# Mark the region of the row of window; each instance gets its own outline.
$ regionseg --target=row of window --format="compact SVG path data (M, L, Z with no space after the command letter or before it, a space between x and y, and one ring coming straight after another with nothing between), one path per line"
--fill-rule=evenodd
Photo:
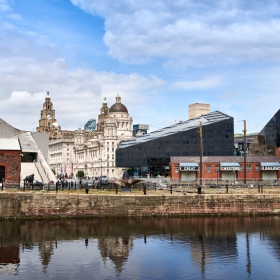
M206 173L212 173L212 166L208 165L207 167L206 165ZM252 168L251 165L247 165L247 172L252 172ZM255 168L255 172L260 172L260 166L256 165ZM175 171L177 174L179 170L179 166L175 166ZM219 166L215 166L215 172L219 172ZM239 171L242 172L242 166L241 166Z

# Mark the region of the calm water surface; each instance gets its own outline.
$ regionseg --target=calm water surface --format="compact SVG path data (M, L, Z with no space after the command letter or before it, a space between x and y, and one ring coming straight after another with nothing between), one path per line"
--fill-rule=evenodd
M280 217L225 217L150 219L114 219L43 221L18 221L0 222L0 279L146 279L280 279Z

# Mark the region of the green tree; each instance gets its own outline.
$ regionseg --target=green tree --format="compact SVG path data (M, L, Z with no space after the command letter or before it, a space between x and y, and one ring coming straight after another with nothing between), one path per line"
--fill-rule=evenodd
M78 177L84 177L84 171L80 170L79 170L76 175Z

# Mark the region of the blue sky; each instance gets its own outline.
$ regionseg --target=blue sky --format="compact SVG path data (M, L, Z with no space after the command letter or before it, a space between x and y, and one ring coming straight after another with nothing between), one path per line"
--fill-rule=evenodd
M235 132L241 132L243 123L238 121L246 119L248 133L260 131L279 108L279 98L280 82L279 76L280 48L280 1L276 0L227 0L214 1L204 0L121 0L0 0L0 100L1 104L0 117L17 128L29 130L36 129L46 92L49 91L56 113L57 122L66 130L74 130L84 126L88 119L97 117L105 96L109 106L115 103L115 96L119 93L135 123L149 124L152 131L188 118L188 105L196 102L209 103L212 111L218 110L235 118Z

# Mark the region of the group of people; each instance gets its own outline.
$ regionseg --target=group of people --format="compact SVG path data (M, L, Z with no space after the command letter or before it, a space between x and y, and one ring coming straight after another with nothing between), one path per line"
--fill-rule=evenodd
M59 178L56 183L56 186L62 188L62 189L70 187L69 186L70 183L71 188L72 188L74 184L73 180L72 180L69 182L68 182L66 178Z

